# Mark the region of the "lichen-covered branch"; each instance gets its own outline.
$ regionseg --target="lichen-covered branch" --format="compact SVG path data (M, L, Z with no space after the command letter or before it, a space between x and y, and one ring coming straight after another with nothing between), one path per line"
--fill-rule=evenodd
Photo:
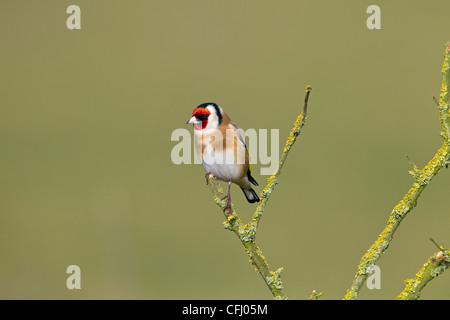
M308 300L317 300L324 294L321 292L317 293L314 289L312 293L309 297Z
M443 67L442 68L442 83L440 92L438 109L439 113L439 117L443 128L441 135L444 139L444 143L434 156L423 169L420 169L410 161L412 169L409 173L414 177L414 183L402 200L393 208L386 226L377 239L363 256L359 264L351 287L343 299L356 299L360 289L367 278L371 267L375 264L388 247L399 225L409 212L414 208L421 193L443 166L447 166L450 162L450 120L449 97L450 70L449 63L450 44L447 43L445 47Z
M214 177L210 176L208 180L208 183L212 191L214 200L222 210L226 218L224 225L225 228L235 233L241 242L250 258L250 262L254 265L255 269L262 277L275 299L287 299L287 296L283 292L283 287L280 278L280 274L283 268L280 268L274 272L270 270L269 266L262 252L255 242L256 229L254 227L251 223L247 224L242 223L242 222L232 208L226 206L226 201L223 197L224 193L221 187Z
M275 299L287 299L287 297L283 292L283 285L280 276L283 268L279 268L275 271L270 271L267 261L262 252L255 242L256 233L256 229L267 202L275 186L282 167L285 162L290 149L291 149L305 122L306 118L307 105L311 88L308 84L306 88L306 93L303 111L298 117L287 141L278 166L274 174L268 179L268 183L261 195L261 199L251 221L244 225L233 209L233 205L226 207L226 201L223 196L223 190L213 176L209 176L208 183L213 194L214 201L222 210L226 219L223 226L237 235L256 270L262 277Z
M415 300L419 298L422 290L427 284L428 282L432 280L447 269L450 265L450 259L449 250L444 248L440 247L441 251L438 252L429 258L429 259L423 266L416 274L414 278L408 279L405 282L405 289L398 295L397 300Z
M272 176L268 178L268 182L266 186L263 190L261 194L261 200L258 205L253 215L252 219L252 223L256 228L261 218L267 203L275 187L278 183L278 177L290 151L295 142L297 137L300 133L306 121L308 101L309 101L309 96L312 89L310 85L307 85L305 91L306 92L304 102L303 110L294 123L294 127L291 131L284 148L283 153L280 158L279 164Z

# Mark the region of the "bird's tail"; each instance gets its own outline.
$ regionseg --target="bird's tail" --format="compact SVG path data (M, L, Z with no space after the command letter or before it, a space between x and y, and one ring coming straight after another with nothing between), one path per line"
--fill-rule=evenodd
M260 200L256 192L252 189L250 189L248 190L241 187L241 189L246 197L246 198L250 204L251 203L259 202Z

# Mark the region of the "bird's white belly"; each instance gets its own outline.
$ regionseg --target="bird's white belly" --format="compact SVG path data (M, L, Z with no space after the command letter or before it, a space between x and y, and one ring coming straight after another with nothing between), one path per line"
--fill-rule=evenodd
M219 179L225 181L233 181L240 180L242 174L240 168L241 165L237 164L235 160L233 163L227 163L227 156L234 156L227 153L225 157L223 153L217 153L209 154L205 152L203 155L202 164L206 172L211 172ZM230 162L229 159L233 159L228 157L228 162Z
M246 161L246 150L245 145L237 143L234 148L222 148L223 142L219 135L213 139L206 133L195 132L196 136L196 148L197 154L202 158L202 164L206 171L214 174L219 179L225 181L234 181L232 182L240 181L245 175L244 168ZM210 142L214 140L214 144ZM215 130L214 133L218 133Z

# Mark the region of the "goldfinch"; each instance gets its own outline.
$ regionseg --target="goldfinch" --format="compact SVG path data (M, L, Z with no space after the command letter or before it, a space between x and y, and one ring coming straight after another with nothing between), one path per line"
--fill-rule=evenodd
M206 172L205 176L208 184L208 179L211 174L218 179L228 183L228 189L226 207L231 207L231 183L237 184L242 190L249 203L259 202L259 198L256 192L253 190L252 185L258 186L257 182L251 175L248 150L245 141L243 131L235 124L231 120L221 107L214 103L210 102L201 104L194 109L191 118L185 123L194 125L194 140L196 152L202 160L202 164Z

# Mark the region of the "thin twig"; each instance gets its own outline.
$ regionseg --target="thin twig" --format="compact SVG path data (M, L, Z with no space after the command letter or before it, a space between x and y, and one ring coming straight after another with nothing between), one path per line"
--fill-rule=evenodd
M434 96L433 95L433 99L436 105L439 107L439 103L438 99Z
M437 243L434 239L430 237L429 239L438 249L442 251L443 250L445 250L445 248L444 248Z
M307 110L310 93L312 89L311 85L307 85L305 91L306 92L304 102L303 110L294 123L294 126L290 133L289 137L288 137L284 148L283 153L280 158L279 164L273 175L269 178L266 186L263 190L260 197L261 199L254 213L252 218L252 222L255 228L257 227L264 211L266 205L275 187L278 183L278 177L290 151L295 142L297 137L300 133L306 121Z

